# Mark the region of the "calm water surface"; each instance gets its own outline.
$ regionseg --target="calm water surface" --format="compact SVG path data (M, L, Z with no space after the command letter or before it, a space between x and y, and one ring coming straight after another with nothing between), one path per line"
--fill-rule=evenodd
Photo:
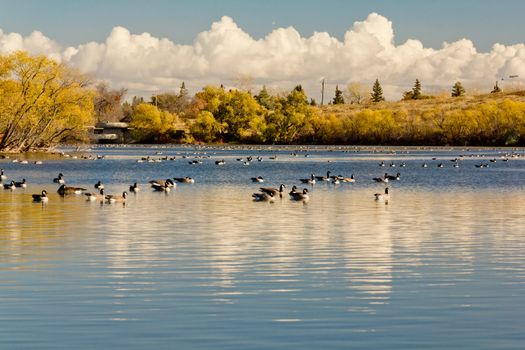
M525 342L525 157L513 158L503 163L499 150L400 150L394 155L382 150L326 149L302 150L294 157L291 149L214 149L135 147L131 148L93 148L90 154L107 155L101 160L62 159L46 161L41 165L0 162L9 178L29 180L28 189L0 190L0 349L458 349L523 349ZM356 175L357 183L334 185L322 182L309 187L312 196L307 203L291 201L286 197L271 204L251 201L251 194L261 186L251 182L250 177L263 176L269 186L287 185L288 189L313 173L324 176L329 169L333 174ZM95 182L102 179L108 193L120 193L137 180L142 191L130 197L125 205L87 202L82 196L59 197L51 180L63 171L68 184L92 189ZM186 176L195 178L195 184L180 184L168 194L151 192L147 180ZM385 173L401 173L401 180L390 182L391 196L388 206L372 198L385 187L371 180ZM48 205L31 203L31 195L45 189L51 194ZM153 158L177 156L177 160L158 163L137 163L137 159L148 156ZM495 157L499 160L483 170L474 167ZM448 160L465 155L458 169ZM203 157L200 165L188 165L195 155ZM254 156L250 166L235 159ZM223 167L213 163L221 158L227 161ZM391 160L406 167L388 167Z

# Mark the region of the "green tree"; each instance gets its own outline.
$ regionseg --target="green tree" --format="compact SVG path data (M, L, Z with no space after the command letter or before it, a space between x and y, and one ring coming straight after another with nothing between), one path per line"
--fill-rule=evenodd
M492 89L491 93L497 93L501 92L501 88L498 86L498 82L496 80L493 90Z
M343 104L345 103L343 95L343 92L338 88L338 84L337 86L336 84L335 95L332 102L334 105L337 104Z
M420 99L422 95L421 94L421 84L419 80L417 78L416 80L414 86L412 90L412 99Z
M464 95L466 91L465 90L462 85L460 81L457 81L452 88L451 95L453 97L460 97Z
M371 101L376 103L379 102L384 101L383 92L382 88L378 79L376 79L373 86L371 96Z

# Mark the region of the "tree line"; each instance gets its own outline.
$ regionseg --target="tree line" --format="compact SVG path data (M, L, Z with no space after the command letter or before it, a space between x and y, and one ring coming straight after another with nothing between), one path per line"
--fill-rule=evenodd
M194 142L217 143L306 144L445 145L525 145L525 103L518 98L505 98L497 83L491 92L497 99L484 98L464 104L465 89L459 81L452 86L449 99L441 101L432 96L423 94L421 83L417 78L412 89L405 92L400 103L385 102L380 81L376 79L370 91L361 83L350 83L344 92L336 86L334 97L327 106L318 106L314 99L309 100L300 84L288 92L272 93L265 87L254 94L248 89L227 89L223 86L207 86L191 97L183 82L176 92L169 92L153 95L149 100L136 96L125 102L126 89L112 89L105 83L94 84L88 77L65 65L43 56L31 56L21 51L8 55L0 56L0 151L12 151L16 152L45 147L68 140L86 140L88 127L99 121L126 121L132 129L135 141L143 143Z

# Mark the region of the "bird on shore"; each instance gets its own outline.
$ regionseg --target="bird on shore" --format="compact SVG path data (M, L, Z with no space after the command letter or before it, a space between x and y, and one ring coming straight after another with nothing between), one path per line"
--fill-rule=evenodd
M306 201L309 199L308 190L309 189L304 188L302 192L298 192L296 186L294 186L289 194L290 195L290 199L296 201Z
M82 194L83 191L87 191L86 190L85 188L77 187L67 186L64 184L62 184L57 191L61 196L77 194Z
M276 188L262 187L260 189L261 192L266 193L275 197L278 195L282 198L284 190L286 187L283 183L279 187L279 189Z
M87 198L88 201L93 201L100 200L102 201L105 197L104 193L104 189L103 188L99 190L99 193L86 193L84 194Z
M185 177L181 178L175 177L176 178L172 178L176 181L180 183L193 183L196 181L193 178L189 177Z
M27 183L25 178L23 179L21 179L23 180L19 182L15 182L15 187L20 188L25 188L27 187Z
M259 193L253 193L252 196L253 200L256 201L263 201L272 202L276 199L275 198L272 194L264 193L266 192L263 192Z
M129 190L131 192L135 193L139 192L140 188L138 186L136 181L133 185L130 185Z
M98 190L104 189L104 185L102 184L100 180L94 185L95 190L96 189L100 189Z
M262 183L264 182L264 178L261 176L257 176L259 177L252 177L251 180L253 182L257 182Z
M56 179L55 177L53 180L54 183L63 184L65 183L64 175L61 173L59 173Z
M127 197L127 192L123 191L122 195L106 195L105 198L108 204L109 203L123 203L126 201Z
M387 186L384 191L384 193L376 193L374 194L376 202L377 201L385 201L385 203L388 203L389 197L389 189Z
M41 202L43 203L48 202L47 191L42 189L41 194L32 194L33 203L34 202Z
M309 179L299 179L302 183L311 184L312 184L312 185L316 183L316 179L314 174L312 173Z

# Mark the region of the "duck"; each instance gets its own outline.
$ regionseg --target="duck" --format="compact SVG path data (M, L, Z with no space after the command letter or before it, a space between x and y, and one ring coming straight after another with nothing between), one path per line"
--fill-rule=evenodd
M176 185L171 179L168 179L164 180L152 180L148 182L153 186L151 187L158 186L163 186L167 185L169 187L175 187Z
M84 191L86 191L86 189L85 188L77 187L66 186L65 184L62 184L57 191L60 195L65 196L65 195L80 194Z
M96 193L85 193L85 197L86 196L88 201L90 201L103 200L105 197L104 192L104 188L100 189L98 194Z
M127 192L123 191L122 195L106 195L105 198L108 204L109 203L124 203L126 200L127 196Z
M54 178L53 181L54 183L63 184L65 183L64 176L62 173L59 173L57 178Z
M251 180L253 182L257 182L262 183L264 182L264 178L261 176L257 176L259 177L252 177Z
M282 198L284 189L287 187L283 184L280 184L279 189L276 188L262 187L260 189L261 192L266 193L273 196L274 197L278 195Z
M104 185L102 184L100 180L94 185L95 190L96 189L97 189L101 190L104 189Z
M274 195L264 192L260 193L253 193L252 196L254 201L262 201L273 202L275 199Z
M308 179L298 179L303 183L312 184L312 185L316 183L316 179L314 174L311 174L310 178Z
M7 179L7 177L4 172L4 169L0 169L0 182Z
M306 201L309 199L308 190L309 189L304 188L302 192L297 192L296 188L294 185L295 189L293 187L292 190L289 194L290 195L290 199L296 201Z
M388 202L389 196L389 189L387 186L384 191L384 193L376 193L374 194L376 202L377 201L383 201Z
M48 202L47 191L42 189L41 194L32 194L33 203L34 202L41 202L43 203Z
M3 184L4 189L7 190L13 190L17 187L16 186L14 181L12 181L8 184Z
M27 187L27 183L25 178L20 182L15 182L15 187L20 188L25 188Z
M400 179L400 173L398 172L395 176L393 175L387 175L387 178L390 180L395 180L399 181Z
M169 192L171 189L171 187L168 182L166 182L163 184L152 183L152 188L155 190L153 191L164 192Z
M139 192L140 188L138 186L136 181L133 185L130 185L129 190L131 192L135 193Z
M327 171L326 176L316 176L315 179L319 181L329 181L331 180L330 173L331 175L331 171Z
M172 178L176 181L180 183L193 183L196 181L193 178L189 177L186 177L182 178Z
M384 183L388 183L389 180L388 175L386 172L383 177L380 177L374 178L372 179L376 182Z

